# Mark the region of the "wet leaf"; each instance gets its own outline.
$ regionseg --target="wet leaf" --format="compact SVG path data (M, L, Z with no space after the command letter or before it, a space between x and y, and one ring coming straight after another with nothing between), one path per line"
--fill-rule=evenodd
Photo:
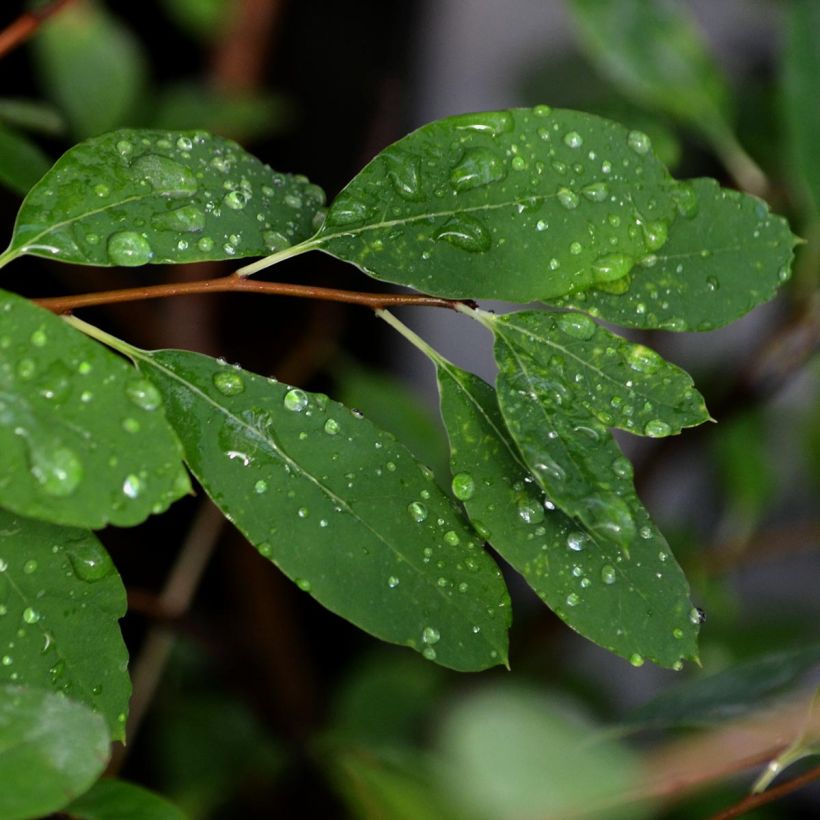
M91 532L30 520L0 509L0 684L11 683L51 690L66 695L104 715L113 739L123 740L131 687L127 669L128 655L117 623L126 611L126 598L123 584L108 554Z
M786 38L783 49L783 115L786 126L794 181L798 187L806 196L807 204L817 217L820 213L820 152L816 149L820 138L820 108L817 104L817 83L820 76L820 43L817 38L820 27L820 5L810 0L795 0L784 7Z
M551 297L603 283L609 286L624 279L637 262L665 245L677 215L678 186L652 152L649 137L588 113L536 107L456 116L428 124L384 150L335 199L314 245L354 264L372 276L442 296L523 301Z
M428 469L420 465L394 438L343 406L322 396L282 385L203 356L179 351L161 351L150 354L140 353L140 368L164 396L168 417L183 442L188 464L214 501L260 551L325 606L383 640L410 646L436 662L460 670L477 670L505 662L509 604L501 575L451 501L437 488Z
M563 307L575 307L623 326L676 331L706 331L728 324L774 296L777 290L790 276L794 239L786 221L770 212L767 205L760 199L721 188L711 179L697 179L680 187L680 206L687 213L675 222L666 245L633 269L620 288L609 291L594 288L549 301Z
M87 707L50 691L19 686L0 685L0 783L0 817L12 820L48 815L64 806L74 797L87 790L101 773L109 756L109 736L102 718Z
M181 447L161 413L161 399L155 388L144 380L123 359L69 327L62 319L13 294L0 290L0 450L3 454L3 467L0 473L0 504L20 514L61 524L95 529L110 523L126 526L141 523L150 513L161 512L191 488L181 460Z
M37 145L15 131L0 124L0 183L19 194L24 195L50 167L50 161Z
M88 0L63 10L44 25L33 42L37 69L46 92L64 111L75 135L81 138L93 136L127 123L139 102L145 86L146 64L140 44L128 29L96 0Z
M102 266L136 266L152 263L177 263L268 255L308 238L315 231L324 200L323 192L302 177L278 173L247 153L234 142L197 131L121 130L82 142L64 154L22 203L6 259L28 254L70 262Z
M568 5L578 29L581 41L589 55L604 75L627 94L649 108L668 113L714 139L722 139L729 130L729 95L726 82L681 4L655 0L571 0Z
M661 536L646 519L639 535L630 541L628 555L615 543L556 510L533 480L505 426L492 388L477 377L439 359L437 365L442 414L450 439L454 493L461 498L474 525L503 557L517 569L543 601L571 627L585 637L637 664L646 658L664 666L674 666L684 658L697 656L697 627L690 618L691 606L687 581Z
M86 793L66 807L66 813L78 820L185 820L186 815L163 797L137 785L117 779L106 778L100 780Z

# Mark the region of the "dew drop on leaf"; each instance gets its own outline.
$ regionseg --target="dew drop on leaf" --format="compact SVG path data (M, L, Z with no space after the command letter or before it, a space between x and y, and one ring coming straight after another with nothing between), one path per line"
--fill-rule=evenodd
M155 192L167 197L187 197L192 196L197 192L199 185L193 172L183 164L164 156L149 153L139 157L131 164L131 170L138 177L147 181L151 185Z
M140 266L148 263L153 256L153 250L147 239L134 231L123 231L112 234L108 239L107 250L110 261L115 265L124 266Z
M640 155L645 155L651 150L651 140L646 134L640 131L634 130L629 132L627 139L627 143L630 149Z
M307 393L301 389L295 388L288 391L285 395L283 400L283 404L286 409L293 412L301 412L307 407L309 400Z
M484 186L491 183L503 180L507 174L506 161L497 153L487 148L470 148L465 151L450 173L450 181L456 191L468 190Z
M583 137L575 131L569 131L563 138L564 143L569 147L575 149L580 148L583 144Z
M125 388L128 398L137 406L146 411L153 411L160 407L162 399L159 392L151 383L146 380L137 380L129 383Z
M409 504L407 509L411 519L417 523L421 523L427 519L428 513L427 507L420 502L414 501Z
M284 235L278 231L270 230L265 230L262 235L263 242L268 250L273 253L281 251L291 246L291 241Z
M566 335L582 340L590 340L596 331L597 326L591 318L583 314L575 313L565 313L560 315L557 320L558 326Z
M655 438L667 436L671 432L671 428L669 424L659 419L652 419L645 424L644 432L647 436Z
M517 507L518 514L522 521L528 524L537 524L544 520L545 514L542 505L533 499L526 498L519 501Z
M341 428L340 424L336 420L332 418L328 418L325 423L323 428L326 434L331 435L336 435L340 432Z
M470 473L462 472L456 474L453 478L451 484L452 491L456 498L462 501L466 501L472 498L475 492L475 481Z
M602 567L600 572L602 583L609 585L615 583L616 579L616 572L613 566L607 564Z
M488 229L477 219L464 215L460 215L449 220L433 234L435 239L445 241L456 247L469 252L485 252L491 248L491 238Z
M641 667L644 663L644 659L641 655L637 653L633 653L629 659L630 664L635 667Z
M579 196L569 188L563 187L557 191L556 195L560 204L566 209L571 210L577 208L579 201Z
M84 473L82 462L73 450L67 447L58 447L52 448L31 445L30 450L30 466L31 472L45 494L55 497L63 497L71 495L82 480Z
M623 279L627 276L634 266L635 262L634 258L626 254L614 253L600 256L593 262L592 267L595 283L602 283L611 282Z
M213 375L213 383L220 393L226 396L234 396L243 392L245 388L244 383L240 374L229 371L220 371Z

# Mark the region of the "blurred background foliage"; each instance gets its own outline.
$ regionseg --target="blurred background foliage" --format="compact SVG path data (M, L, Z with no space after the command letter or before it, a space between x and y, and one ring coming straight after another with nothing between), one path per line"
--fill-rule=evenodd
M278 170L305 174L333 196L376 151L428 119L467 110L541 103L593 111L649 133L659 155L679 177L708 175L765 196L802 237L793 278L778 299L728 329L706 335L653 333L653 346L694 373L718 424L655 443L621 439L636 464L636 481L690 577L695 602L707 612L701 647L702 666L677 673L631 666L571 634L511 576L517 618L512 635L513 671L464 676L434 666L414 654L379 644L323 610L280 576L196 497L136 530L108 530L102 535L129 587L130 612L124 623L136 685L129 746L114 757L122 777L163 793L192 818L299 816L378 818L708 817L741 799L770 760L788 750L786 779L817 764L820 713L811 699L820 682L820 438L817 281L820 270L820 4L812 0L734 0L724 3L618 0L353 2L266 0L147 0L141 4L72 0L25 45L4 57L0 90L0 212L9 229L21 197L60 153L78 140L121 126L204 128L236 139ZM361 308L229 296L171 300L88 311L93 321L139 346L194 348L338 397L397 434L441 477L447 475L444 439L431 404L433 377ZM112 270L59 266L31 258L9 270L3 286L33 297L214 275L206 267ZM435 316L414 325L461 363L487 375L489 347L463 335L451 317ZM309 256L276 269L276 277L368 290L373 283L327 257ZM805 817L820 814L818 784L757 810L754 817ZM0 27L49 3L10 2L0 12ZM200 541L201 570L179 568L175 557ZM191 594L178 597L180 576Z

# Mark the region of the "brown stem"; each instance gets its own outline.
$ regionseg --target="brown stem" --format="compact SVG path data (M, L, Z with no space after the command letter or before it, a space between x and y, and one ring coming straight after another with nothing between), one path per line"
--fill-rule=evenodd
M0 59L31 37L40 27L44 21L73 2L75 0L54 0L56 1L41 9L23 13L14 21L0 32Z
M320 287L260 281L232 275L212 279L123 289L70 296L52 297L35 300L40 306L59 314L85 307L194 294L224 292L250 292L357 304L376 309L407 306L423 306L456 309L457 301L434 297L409 294L389 294L356 292Z
M784 783L759 794L750 795L727 809L714 815L710 820L729 820L747 813L761 806L779 799L815 781L820 779L820 766L816 766L803 774Z

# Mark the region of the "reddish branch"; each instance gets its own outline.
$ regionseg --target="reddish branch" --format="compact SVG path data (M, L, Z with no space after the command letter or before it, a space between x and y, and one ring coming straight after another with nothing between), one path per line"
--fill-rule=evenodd
M0 33L0 59L27 40L38 30L45 20L71 4L75 0L56 0L50 4L38 10L26 12L21 15Z
M39 305L59 314L86 307L195 294L225 292L249 292L357 304L375 309L408 306L442 307L454 309L459 302L435 297L406 294L361 293L330 288L253 280L233 275L211 279L96 292L87 294L37 299Z

